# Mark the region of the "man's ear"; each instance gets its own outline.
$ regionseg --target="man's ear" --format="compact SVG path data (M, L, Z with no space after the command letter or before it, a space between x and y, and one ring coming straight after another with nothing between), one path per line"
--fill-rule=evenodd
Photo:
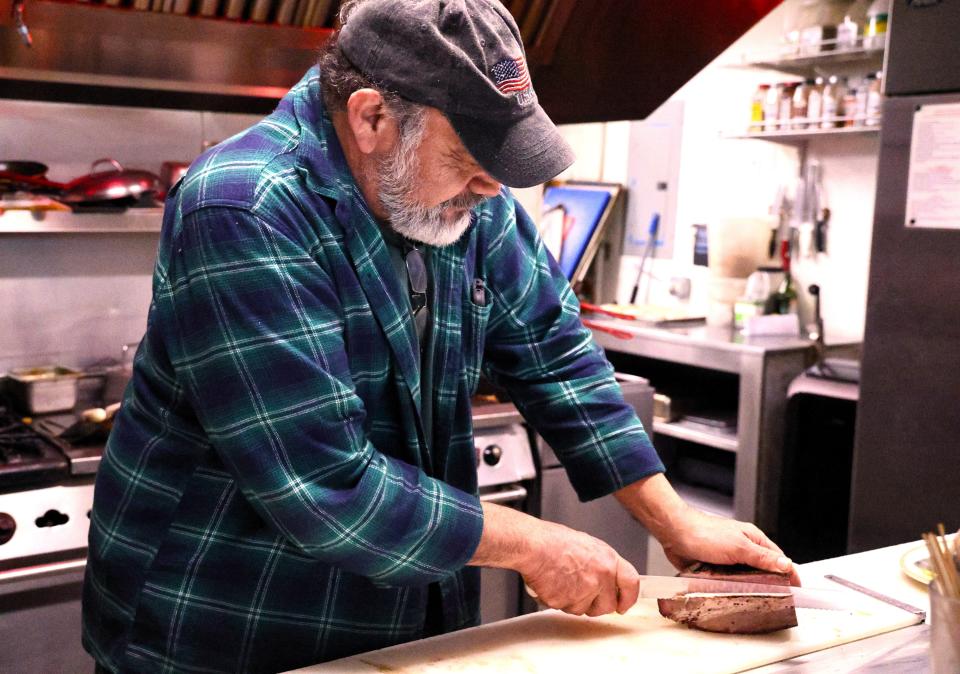
M354 136L358 149L365 154L369 154L380 148L389 147L391 129L390 118L386 111L382 95L374 89L364 88L353 92L347 101L346 110L347 122Z

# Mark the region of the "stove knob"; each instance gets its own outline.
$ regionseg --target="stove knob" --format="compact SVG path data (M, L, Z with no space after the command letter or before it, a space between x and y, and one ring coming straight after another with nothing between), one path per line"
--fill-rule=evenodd
M490 466L496 466L500 461L502 457L503 451L501 447L495 444L486 447L483 451L483 462Z
M14 535L16 528L16 523L13 517L6 513L0 513L0 545L7 543Z

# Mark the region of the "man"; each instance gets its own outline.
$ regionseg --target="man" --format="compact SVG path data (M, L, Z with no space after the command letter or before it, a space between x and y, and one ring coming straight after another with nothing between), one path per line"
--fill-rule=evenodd
M638 596L638 573L607 544L582 533L478 500L470 404L481 371L509 391L526 418L555 448L583 500L612 493L663 542L671 560L741 561L769 569L790 570L782 553L753 526L710 517L684 505L662 476L662 466L633 411L623 401L606 360L579 321L577 299L538 238L533 223L503 187L540 184L570 165L573 155L535 100L516 24L496 0L363 0L345 6L342 30L320 61L264 121L204 154L168 198L147 329L97 480L84 599L84 643L102 668L114 671L277 671L477 624L480 565L516 569L547 605L590 617L630 608Z

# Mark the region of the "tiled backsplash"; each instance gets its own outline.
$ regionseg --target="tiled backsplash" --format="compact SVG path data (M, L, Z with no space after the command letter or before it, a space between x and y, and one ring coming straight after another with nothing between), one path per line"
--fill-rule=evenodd
M151 293L151 282L158 235L149 233L123 234L0 234L0 373L15 367L51 364L81 367L109 358L119 360L123 344L138 341L143 334ZM102 157L113 157L127 167L158 172L163 161L189 161L199 154L205 141L220 141L257 121L259 116L0 100L0 159L28 159L47 163L51 180L65 181L87 173L91 162Z

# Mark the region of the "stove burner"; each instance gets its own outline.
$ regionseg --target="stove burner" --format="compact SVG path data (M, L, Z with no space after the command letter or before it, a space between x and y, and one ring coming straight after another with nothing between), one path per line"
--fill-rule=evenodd
M67 476L69 466L66 459L54 443L44 437L0 406L0 491L5 491L12 487L34 486L55 482Z

